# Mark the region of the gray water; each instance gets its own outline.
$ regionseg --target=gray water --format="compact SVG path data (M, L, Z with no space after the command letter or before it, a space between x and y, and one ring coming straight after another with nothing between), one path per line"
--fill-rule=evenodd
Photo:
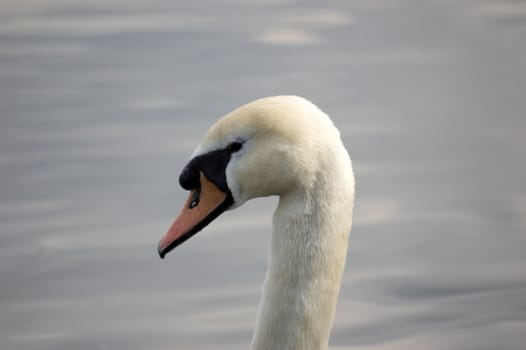
M509 0L453 1L220 1L102 1L30 0L2 3L0 17L0 349L248 349L266 264L271 215L276 198L257 200L227 214L161 261L155 246L176 215L186 195L176 182L180 170L203 134L216 119L237 106L262 96L297 93L314 101L333 118L352 157L357 179L356 208L345 275L330 343L332 349L525 349L526 337L526 2Z

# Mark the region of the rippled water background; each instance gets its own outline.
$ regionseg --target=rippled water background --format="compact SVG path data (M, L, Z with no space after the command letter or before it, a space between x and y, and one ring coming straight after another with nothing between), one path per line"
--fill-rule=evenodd
M276 199L256 200L226 215L161 261L156 254L156 244L174 218L185 196L176 181L178 173L208 126L225 112L258 97L279 94L300 94L313 100L335 119L353 159L357 180L356 212L347 266L331 340L332 349L524 349L526 341L526 7L525 1L300 1L102 1L31 0L2 2L0 17L0 349L248 349L265 269L271 215Z

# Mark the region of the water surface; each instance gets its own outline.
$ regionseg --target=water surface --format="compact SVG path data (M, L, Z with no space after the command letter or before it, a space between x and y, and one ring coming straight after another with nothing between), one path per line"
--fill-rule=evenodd
M48 0L4 3L0 15L0 348L4 349L246 349L249 345L264 273L274 198L254 201L226 215L161 261L156 254L156 244L170 224L186 195L177 185L177 175L208 126L226 112L257 97L280 94L299 94L312 100L334 118L353 160L357 181L355 224L331 342L332 349L523 349L526 342L526 116L526 5L519 1L337 1L329 3L284 1L175 2L171 1L75 1Z

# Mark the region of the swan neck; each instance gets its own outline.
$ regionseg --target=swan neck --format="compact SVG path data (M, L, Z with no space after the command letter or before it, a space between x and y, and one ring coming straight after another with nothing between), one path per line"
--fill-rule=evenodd
M302 190L282 195L274 215L270 254L269 266L263 287L262 299L256 323L256 329L252 344L252 349L289 349L318 350L327 348L347 252L348 235L351 223L353 188L339 188L330 182L319 183L308 191ZM343 206L349 205L346 212L342 214Z

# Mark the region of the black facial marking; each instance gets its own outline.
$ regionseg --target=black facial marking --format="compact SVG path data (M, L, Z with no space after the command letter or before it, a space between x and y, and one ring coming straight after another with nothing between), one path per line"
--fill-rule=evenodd
M191 163L189 163L183 170L179 178L179 182L181 186L182 187L186 190L191 190L199 187L200 186L199 177L199 172L197 167L191 166L190 167Z
M239 151L242 147L243 143L239 141L232 142L224 149L212 151L194 158L185 166L179 178L179 182L182 187L187 190L195 189L199 187L199 172L201 172L222 191L226 193L230 193L226 179L226 168L231 157L231 154Z

